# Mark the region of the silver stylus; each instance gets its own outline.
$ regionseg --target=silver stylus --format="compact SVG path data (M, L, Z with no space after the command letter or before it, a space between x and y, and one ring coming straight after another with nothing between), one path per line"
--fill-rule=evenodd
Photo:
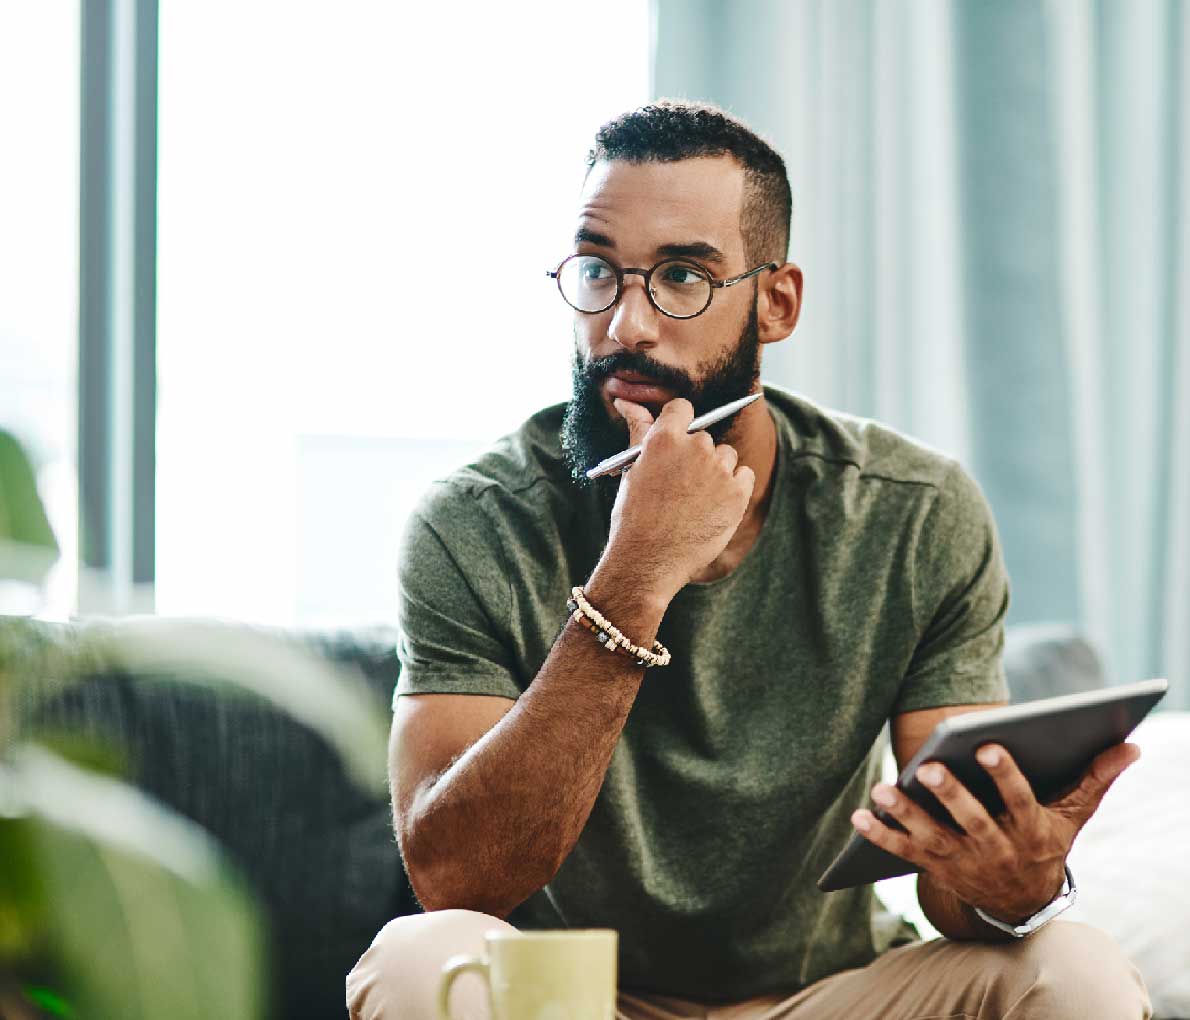
M754 393L721 406L693 419L687 429L688 434L707 428L742 409L761 397L762 393ZM642 445L635 445L607 459L586 472L586 478L592 479L612 473L632 463L641 454Z

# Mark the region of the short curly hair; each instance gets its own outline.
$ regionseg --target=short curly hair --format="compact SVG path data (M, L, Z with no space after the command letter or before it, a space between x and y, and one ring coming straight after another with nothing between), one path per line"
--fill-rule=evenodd
M634 163L679 161L692 158L731 155L744 167L745 187L740 222L747 258L754 263L773 261L784 265L788 252L792 199L785 163L779 153L741 121L712 104L662 98L609 121L600 128L587 158L588 171L598 162L620 160Z

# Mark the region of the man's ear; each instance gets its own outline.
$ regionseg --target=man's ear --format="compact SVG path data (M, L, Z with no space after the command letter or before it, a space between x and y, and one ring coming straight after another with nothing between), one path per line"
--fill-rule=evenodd
M788 262L769 273L763 284L758 305L758 330L760 343L771 343L786 339L793 331L801 314L803 278L801 269L795 264Z

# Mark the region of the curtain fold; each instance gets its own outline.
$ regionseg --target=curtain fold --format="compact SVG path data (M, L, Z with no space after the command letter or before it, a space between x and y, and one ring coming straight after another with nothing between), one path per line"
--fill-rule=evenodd
M795 198L791 256L807 274L803 322L790 340L766 351L765 377L846 411L879 418L961 458L982 485L995 511L1013 583L1010 623L1061 621L1077 624L1101 648L1116 682L1168 674L1172 688L1165 707L1190 707L1190 347L1186 139L1190 122L1183 62L1190 20L1178 0L1001 0L997 3L899 0L653 0L653 94L714 100L772 139L787 160Z

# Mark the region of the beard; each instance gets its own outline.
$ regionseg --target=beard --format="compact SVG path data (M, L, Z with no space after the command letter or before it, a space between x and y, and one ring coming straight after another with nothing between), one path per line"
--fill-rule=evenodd
M617 371L635 371L692 403L695 417L751 393L759 377L760 355L757 302L755 296L751 310L736 346L715 361L700 366L698 381L682 370L661 364L643 353L624 350L591 362L585 362L576 345L572 367L573 396L564 413L560 434L563 451L574 481L581 486L593 485L585 471L629 446L629 433L625 421L611 417L603 401L599 385ZM728 437L736 419L732 416L706 429L717 444Z

